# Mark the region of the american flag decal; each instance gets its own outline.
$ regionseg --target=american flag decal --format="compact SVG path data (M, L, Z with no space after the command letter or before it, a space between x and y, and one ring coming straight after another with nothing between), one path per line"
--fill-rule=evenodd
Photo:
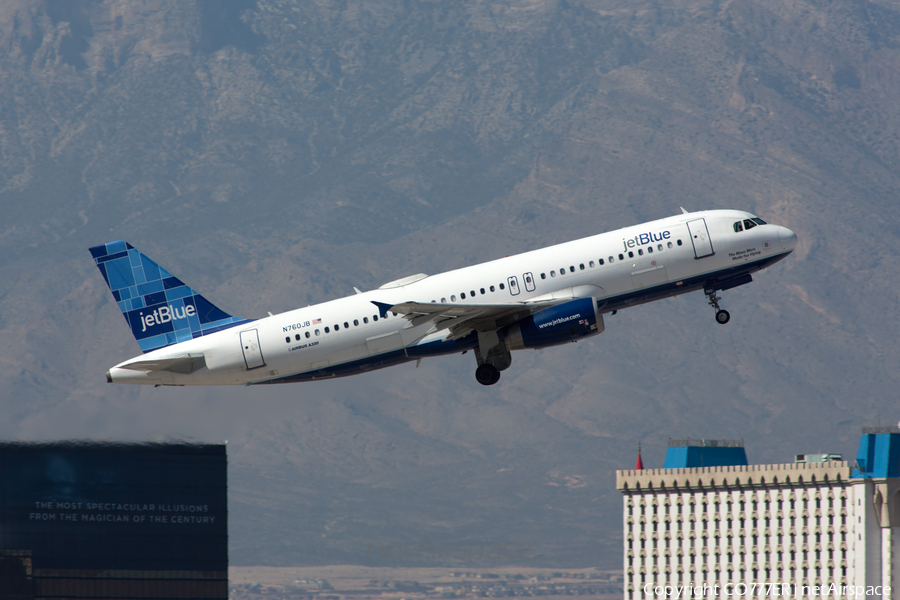
M312 324L314 325L323 323L322 322L321 318L312 320Z

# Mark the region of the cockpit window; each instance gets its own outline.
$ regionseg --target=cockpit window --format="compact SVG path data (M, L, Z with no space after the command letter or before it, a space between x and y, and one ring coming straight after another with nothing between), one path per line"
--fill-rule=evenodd
M757 225L751 220L748 219L743 221L744 228L747 230L754 228Z
M759 218L755 217L751 220L755 223L759 225L763 225L768 224L763 220Z
M743 226L741 221L738 221L733 224L733 228L735 232L742 232L743 230Z

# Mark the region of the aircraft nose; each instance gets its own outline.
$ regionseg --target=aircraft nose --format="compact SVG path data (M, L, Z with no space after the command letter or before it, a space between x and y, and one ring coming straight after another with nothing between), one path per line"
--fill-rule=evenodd
M791 230L785 227L780 227L779 236L783 249L791 252L796 246L798 241L797 235Z

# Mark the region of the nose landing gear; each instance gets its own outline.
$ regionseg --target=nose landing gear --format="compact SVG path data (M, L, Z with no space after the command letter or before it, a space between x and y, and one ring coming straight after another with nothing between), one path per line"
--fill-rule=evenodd
M716 311L715 318L719 324L725 324L729 322L730 318L729 312L723 309L720 309L719 304L721 297L716 295L716 290L712 288L704 288L704 293L707 297L709 305L713 307Z

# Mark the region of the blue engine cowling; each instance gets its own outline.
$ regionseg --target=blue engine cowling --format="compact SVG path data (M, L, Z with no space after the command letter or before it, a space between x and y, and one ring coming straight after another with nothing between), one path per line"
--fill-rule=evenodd
M510 350L530 348L542 348L571 342L598 334L604 330L603 318L596 310L597 303L594 298L581 298L542 310L504 329L506 341Z

